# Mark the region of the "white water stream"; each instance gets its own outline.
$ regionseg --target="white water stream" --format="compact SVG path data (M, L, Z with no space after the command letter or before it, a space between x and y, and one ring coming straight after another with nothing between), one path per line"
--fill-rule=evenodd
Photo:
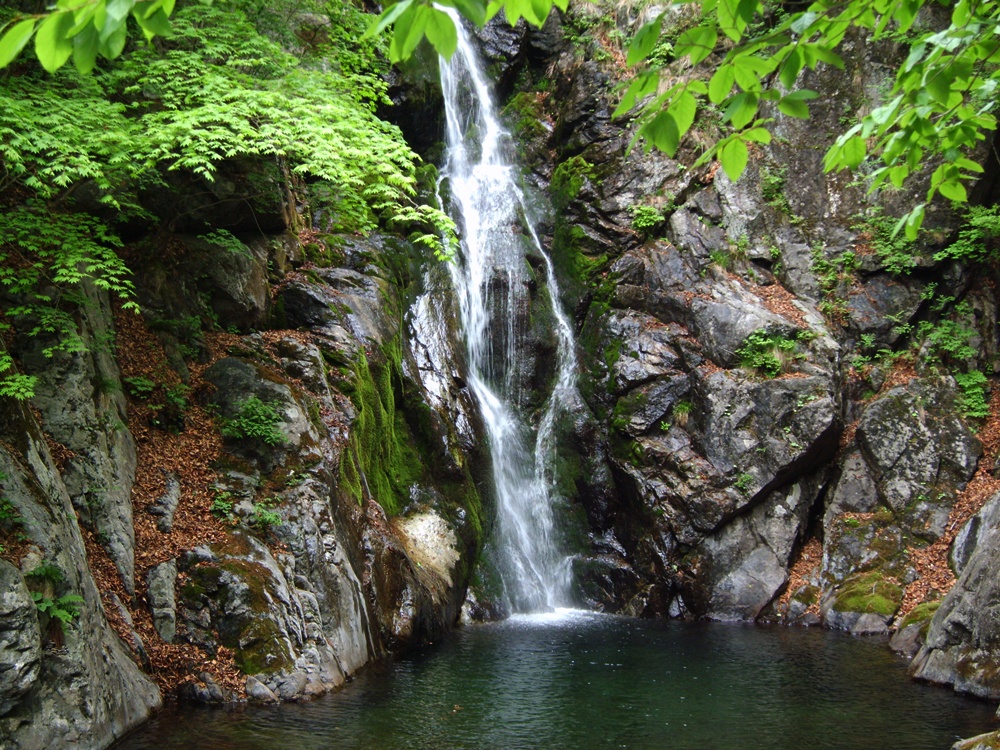
M502 129L475 49L456 14L458 49L450 61L441 61L441 80L446 109L447 153L441 174L449 187L452 211L462 240L457 262L450 264L469 354L470 381L488 430L497 502L497 522L494 541L506 594L515 612L538 612L568 605L571 580L570 561L557 547L553 515L553 458L556 420L561 410L569 407L575 393L576 361L572 329L561 307L553 267L530 217L509 156L510 137ZM522 330L533 272L525 257L528 249L542 258L545 282L540 293L549 295L554 314L556 357L554 386L534 429L523 412L518 357L526 331Z

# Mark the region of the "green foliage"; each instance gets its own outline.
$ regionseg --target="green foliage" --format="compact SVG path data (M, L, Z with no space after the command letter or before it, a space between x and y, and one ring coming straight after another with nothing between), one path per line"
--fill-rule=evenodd
M658 208L648 205L637 204L629 207L628 210L632 217L632 228L645 234L652 234L662 226L665 220L665 216Z
M71 594L53 598L45 595L41 592L35 591L31 593L37 610L40 614L59 622L61 628L80 616L78 605L85 601L82 596Z
M965 417L976 419L984 419L990 415L989 405L986 394L988 383L986 376L980 370L974 370L967 373L958 373L953 375L961 390L958 406Z
M993 111L1000 74L1000 45L994 31L1000 19L1000 0L959 0L951 5L950 23L945 27L914 23L928 0L851 0L802 4L774 13L771 0L701 0L698 22L671 39L668 54L660 44L671 5L665 8L635 33L626 55L626 65L639 66L614 115L622 115L635 109L642 139L673 157L701 110L717 107L732 132L704 152L697 165L716 158L731 181L739 178L748 163L751 144L771 142L770 118L760 116L762 104L769 103L787 117L806 118L816 92L794 87L802 71L822 64L845 67L838 50L852 29L863 29L872 39L907 44L910 52L897 71L885 104L876 107L840 137L825 155L825 170L857 169L868 158L881 162L870 171L871 190L889 184L898 188L928 163L940 163L931 176L926 201L939 194L952 201L967 201L966 183L984 170L968 156L989 130L997 128ZM370 35L393 26L390 56L394 61L410 56L424 35L441 54L449 57L456 47L452 19L429 0L401 0L388 6L369 30ZM449 0L445 2L478 25L502 9L511 24L521 18L540 26L554 4L565 10L566 0ZM913 240L924 218L925 203L919 203L895 226ZM677 76L678 68L694 69L694 75Z
M811 255L812 259L811 268L818 279L823 298L819 306L820 311L832 320L842 322L848 311L845 296L846 290L854 281L854 273L858 266L857 255L852 251L846 251L829 259L821 248L813 248Z
M8 318L21 321L20 331L27 335L56 334L59 341L45 350L48 356L57 350L78 351L83 347L70 312L80 296L73 296L72 290L85 280L126 300L127 308L138 309L130 299L134 292L128 269L114 251L122 243L99 219L83 214L54 213L41 206L25 205L0 213L0 283L20 301L4 312Z
M275 497L270 497L254 503L253 508L248 520L249 524L260 531L266 533L283 522L280 514L273 509L279 503L279 499Z
M787 167L783 166L776 168L764 167L760 171L760 183L762 196L766 203L777 211L786 215L791 215L791 209L785 191L785 185L787 177Z
M214 494L212 503L210 507L211 514L220 520L228 521L232 520L233 502L233 497L232 492L216 490Z
M61 569L54 563L44 561L25 574L25 577L53 583L58 583L64 580L65 575Z
M763 329L758 329L747 336L740 348L735 352L740 358L742 367L768 378L776 377L783 372L788 362L794 358L798 344L796 338L790 338L778 333L771 333Z
M287 443L287 436L277 427L281 420L281 416L273 404L263 401L256 396L252 396L238 404L236 417L224 420L221 429L222 434L227 437L242 439L258 440L270 446L275 446Z
M753 475L746 473L741 473L733 484L741 493L745 495L749 493L754 481Z
M152 380L143 376L125 377L123 381L129 394L136 398L143 399L149 398L152 394L156 387L156 383Z
M960 229L957 240L933 256L936 261L951 259L966 263L995 260L997 256L997 245L996 240L1000 238L1000 206L973 206L968 209L963 225Z
M886 270L894 274L909 275L916 266L915 245L910 237L896 232L896 220L884 215L876 209L870 216L864 218L853 228L861 233L861 238L867 237L872 249L879 255Z
M838 590L834 606L837 611L848 612L875 613L886 617L891 616L897 611L902 600L903 590L899 585L885 578L877 571L856 574L847 579Z

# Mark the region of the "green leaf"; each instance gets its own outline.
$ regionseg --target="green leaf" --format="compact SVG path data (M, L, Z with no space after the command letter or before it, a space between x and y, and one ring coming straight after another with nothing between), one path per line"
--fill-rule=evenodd
M785 60L780 69L779 78L783 86L787 89L791 89L801 70L804 64L804 52L799 49L793 49Z
M655 118L641 128L641 135L657 148L672 158L676 153L680 141L681 135L677 122L668 110L663 110Z
M941 183L938 187L939 192L945 197L953 201L960 202L967 202L968 196L965 186L957 179L953 179Z
M137 7L132 14L148 41L157 36L168 37L172 35L172 29L169 19L164 11L160 9L155 13L145 18L143 14Z
M748 92L743 92L734 97L725 111L723 119L730 122L733 128L738 130L743 128L755 119L759 104L759 100L755 93Z
M744 140L767 144L771 143L772 139L772 135L766 128L760 127L755 127L743 133Z
M4 67L14 60L27 43L35 29L35 19L25 19L15 24L9 28L0 40L0 68Z
M796 34L801 35L818 17L817 12L807 11L798 16L792 23L790 29Z
M658 73L651 71L639 74L630 84L612 116L618 117L624 114L634 107L637 101L656 92L660 78Z
M778 107L781 112L789 116L804 119L809 118L809 109L805 102L800 99L787 96L781 99L778 103Z
M694 121L697 110L697 101L693 95L687 91L683 91L669 106L669 112L675 120L681 139L690 128Z
M73 43L65 36L73 24L72 14L67 12L57 12L49 15L41 24L35 36L35 50L39 61L46 71L53 73L66 63L73 51Z
M680 56L688 55L693 65L707 58L713 51L718 41L718 35L716 27L708 25L704 25L687 30L679 36L675 45L675 53Z
M724 64L716 70L709 83L709 98L712 103L717 104L721 104L729 95L735 81L735 72L731 64Z
M81 75L88 75L95 67L99 44L99 35L97 29L92 26L88 26L73 38L73 57L75 66Z
M486 23L486 7L482 0L448 0L443 4L455 7L466 18L473 22L476 26L481 27Z
M452 18L445 12L432 8L425 32L428 39L440 55L447 59L451 57L457 48L457 32Z
M745 142L737 137L735 137L724 145L719 153L719 159L726 174L732 182L736 182L745 170L749 157L748 149Z
M845 142L842 151L842 158L843 162L848 168L853 169L857 168L864 160L867 154L866 140L859 136L854 136Z
M642 26L633 39L630 45L626 59L626 65L632 66L646 58L654 48L659 39L662 26L663 15L659 14L654 20Z
M413 3L413 0L403 0L387 7L369 27L362 36L362 40L368 39L382 32L401 15L408 10Z
M390 44L390 60L394 62L400 62L410 57L423 37L431 12L431 7L423 5L413 5L397 19L392 40Z

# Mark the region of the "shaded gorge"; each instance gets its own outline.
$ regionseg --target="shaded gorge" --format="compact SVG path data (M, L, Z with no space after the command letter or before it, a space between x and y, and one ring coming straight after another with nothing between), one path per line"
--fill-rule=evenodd
M602 748L660 749L751 748L757 750L947 748L957 739L989 730L994 713L989 705L908 680L905 661L891 653L880 639L858 639L828 630L654 621L573 612L550 615L515 616L508 621L459 629L442 642L392 662L368 667L341 691L311 703L239 709L173 708L161 714L115 748L122 750L185 748L259 750L330 750L548 748L555 750Z

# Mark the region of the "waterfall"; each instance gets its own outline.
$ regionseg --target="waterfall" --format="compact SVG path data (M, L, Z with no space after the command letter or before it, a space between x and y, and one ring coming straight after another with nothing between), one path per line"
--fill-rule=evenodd
M470 385L476 395L488 433L496 494L497 518L493 541L505 593L514 611L533 612L569 605L571 577L569 558L559 550L554 530L553 503L555 432L558 415L574 401L576 364L573 331L561 307L553 266L540 241L510 159L510 137L501 127L478 57L457 15L452 15L458 29L458 49L450 61L441 60L441 82L445 102L447 150L441 174L450 187L451 209L462 237L456 261L450 264L468 349ZM525 253L541 258L540 266L553 312L556 355L554 386L534 429L527 418L519 373L519 348L524 342L524 311L528 309L532 272Z

